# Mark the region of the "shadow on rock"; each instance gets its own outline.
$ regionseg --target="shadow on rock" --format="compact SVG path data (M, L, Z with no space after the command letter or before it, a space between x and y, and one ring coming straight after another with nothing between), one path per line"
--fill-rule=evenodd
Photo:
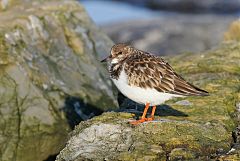
M86 103L81 99L77 97L74 97L70 96L66 98L64 108L63 106L63 110L65 114L69 124L72 129L74 129L74 126L78 124L81 121L83 121L91 118L95 116L97 116L103 113L104 112L100 109L90 104Z
M144 105L140 104L137 103L127 98L120 93L118 95L118 102L120 106L120 110L119 108L118 112L128 112L133 113L137 116L135 117L139 117L141 116L144 109ZM156 113L155 111L155 116L172 116L187 117L188 115L183 112L177 110L168 105L164 104L162 105L157 106ZM148 114L150 114L152 107L148 109Z
M176 116L183 117L187 117L188 115L183 112L177 110L168 105L162 104L164 105L157 106L156 112L155 115L158 116Z

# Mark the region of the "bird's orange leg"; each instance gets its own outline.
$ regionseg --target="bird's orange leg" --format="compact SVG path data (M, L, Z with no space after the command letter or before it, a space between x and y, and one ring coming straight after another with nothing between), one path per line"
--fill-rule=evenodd
M146 119L148 120L149 121L155 120L154 119L154 115L156 110L156 106L153 106L151 114L151 117Z
M149 108L150 103L146 103L146 105L144 109L144 111L140 120L132 121L129 123L135 125L142 123L146 121L148 121L149 118L146 118L146 115Z
M144 111L142 115L141 119L145 119L146 117L147 112L149 108L150 103L146 103L146 107L145 105Z

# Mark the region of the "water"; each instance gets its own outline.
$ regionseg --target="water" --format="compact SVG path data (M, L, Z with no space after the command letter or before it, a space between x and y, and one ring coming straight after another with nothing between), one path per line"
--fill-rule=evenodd
M83 4L88 13L96 24L101 25L108 23L119 22L119 21L135 19L141 19L150 18L158 15L162 12L157 11L159 12L154 11L144 8L137 7L123 2L103 0L84 0L80 3Z

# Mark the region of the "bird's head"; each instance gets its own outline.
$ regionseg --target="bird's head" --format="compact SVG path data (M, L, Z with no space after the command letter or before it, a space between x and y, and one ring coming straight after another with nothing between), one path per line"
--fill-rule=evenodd
M105 61L112 63L110 64L115 64L120 62L121 61L125 60L129 55L131 55L133 49L134 48L130 46L125 44L117 44L115 45L111 48L110 55L101 61L102 62L107 62Z

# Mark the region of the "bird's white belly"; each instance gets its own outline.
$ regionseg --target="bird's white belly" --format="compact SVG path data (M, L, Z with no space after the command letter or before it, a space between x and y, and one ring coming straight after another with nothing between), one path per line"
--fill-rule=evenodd
M118 80L114 79L112 79L114 83L121 92L124 95L134 101L142 104L150 103L150 105L157 105L161 104L170 99L174 97L184 97L180 95L178 95L158 92L158 91L154 89L146 88L146 89L134 86L132 86L128 85L127 77L126 73L122 70Z

